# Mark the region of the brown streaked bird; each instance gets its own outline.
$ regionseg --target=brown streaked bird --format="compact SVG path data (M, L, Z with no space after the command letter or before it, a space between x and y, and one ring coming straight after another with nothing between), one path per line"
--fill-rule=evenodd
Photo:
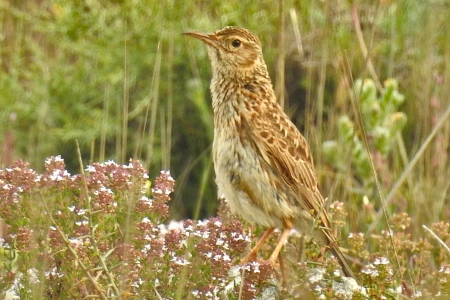
M247 256L247 260L254 259L263 244L276 228L284 229L276 246L269 259L274 264L293 227L304 233L314 228L314 238L329 247L340 263L346 276L354 276L340 248L331 225L325 206L325 201L318 188L312 156L307 142L277 102L263 56L261 44L258 38L247 29L229 26L213 33L187 32L183 34L199 39L206 44L213 71L211 85L212 103L214 115L214 131L213 154L214 165L219 194L224 196L233 212L250 222L269 228Z

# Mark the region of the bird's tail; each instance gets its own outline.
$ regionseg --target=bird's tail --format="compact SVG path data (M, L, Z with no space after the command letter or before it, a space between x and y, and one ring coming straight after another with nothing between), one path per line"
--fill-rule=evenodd
M346 277L350 277L355 278L353 273L347 260L341 250L337 242L334 242L334 245L330 245L331 251L333 255L337 258L339 263L341 266L344 273Z

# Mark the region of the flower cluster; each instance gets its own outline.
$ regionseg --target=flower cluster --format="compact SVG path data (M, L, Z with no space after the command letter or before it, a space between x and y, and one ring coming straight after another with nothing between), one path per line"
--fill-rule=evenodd
M249 230L222 205L218 216L205 220L166 221L169 214L169 202L175 183L169 171L162 171L151 185L146 172L137 160L123 166L113 162L95 163L86 167L81 174L72 175L67 171L63 160L59 156L46 159L45 171L39 174L22 161L15 162L11 167L0 170L0 295L14 299L31 297L60 299L81 298L112 298L117 297L147 299L229 299L320 298L351 299L382 298L386 295L404 295L408 297L424 299L450 295L448 253L442 245L450 242L449 223L440 222L430 225L432 235L412 242L410 230L411 219L406 213L394 214L389 223L389 228L371 238L377 241L372 245L363 233L349 234L346 244L351 263L362 287L341 275L336 259L313 240L299 239L291 234L281 254L282 259L274 265L262 259L271 253L279 235L277 229L262 248L256 261L240 262L250 248ZM347 215L343 203L333 202L329 213L338 228L343 225ZM411 282L395 280L399 278L411 278ZM359 273L357 265L365 265Z
M342 202L334 201L334 202L330 204L329 211L330 215L332 218L333 228L340 229L344 226L345 226L347 218L347 213L344 207L344 203Z
M155 188L159 191L164 191L164 197L155 190L154 202L148 198L150 194L146 185L148 176L139 161L132 161L127 165L120 165L113 162L95 163L87 167L84 174L71 175L67 170L63 158L56 156L45 160L45 170L41 175L29 168L28 164L22 161L16 161L11 167L0 170L0 218L7 228L9 233L2 241L2 250L7 252L6 260L1 262L5 267L5 272L0 272L0 279L13 278L9 280L1 280L5 285L0 284L1 289L10 287L14 283L16 294L22 295L30 284L43 286L42 291L57 298L70 298L101 293L112 295L118 294L117 284L123 276L125 269L134 269L127 266L127 260L119 255L127 250L127 257L134 252L124 247L127 234L132 230L131 225L134 218L142 217L143 213L134 215L142 209L142 199L147 199L150 206L146 207L146 211L152 210L151 203L157 203L157 211L164 220L168 211L167 203L169 194L173 191L173 180L168 172L163 172L156 181ZM87 284L81 283L76 289L62 289L61 287L74 282L83 282L82 277L92 278ZM32 269L36 271L37 281L29 282L29 276L18 276ZM105 275L95 279L95 270L100 266ZM114 266L120 266L121 272L114 274L109 270ZM104 292L98 289L100 285L113 286Z
M17 208L20 200L20 195L30 193L32 189L38 185L36 181L38 181L36 172L29 168L29 164L19 160L14 163L11 167L0 170L0 199L2 199L0 206L0 211L2 212L2 216L6 218L10 216Z
M178 222L173 221L166 225L157 225L147 218L145 218L136 224L139 231L135 238L139 246L139 253L134 262L142 271L152 269L154 277L149 280L159 295L172 296L168 291L174 291L180 286L184 286L188 294L196 299L220 299L225 295L237 295L241 292L246 294L255 296L263 291L264 286L269 278L273 278L274 274L272 267L268 262L250 262L244 265L238 265L238 272L236 276L236 267L249 245L249 239L245 234L239 221L224 222L218 218L197 221L189 220ZM144 287L137 282L135 292L142 296ZM242 279L241 273L247 273ZM239 281L236 277L240 277Z
M138 161L131 161L125 166L114 162L94 163L86 167L81 174L71 175L67 170L63 159L58 156L45 160L45 171L40 174L29 168L28 164L18 160L13 166L0 171L0 217L10 232L1 243L1 249L8 254L2 264L6 266L5 271L0 271L0 292L9 290L12 295L24 296L39 290L42 297L65 298L96 297L115 297L119 295L151 299L162 297L175 299L179 294L198 299L218 299L228 295L235 298L241 293L251 298L264 292L269 280L274 278L275 273L271 265L266 262L251 262L240 266L239 261L249 249L249 239L239 221L231 218L213 218L201 221L185 220L164 225L169 213L168 204L175 182L168 171L162 171L151 185L144 169ZM240 271L238 277L231 269L237 266ZM28 272L33 269L33 277L20 275Z

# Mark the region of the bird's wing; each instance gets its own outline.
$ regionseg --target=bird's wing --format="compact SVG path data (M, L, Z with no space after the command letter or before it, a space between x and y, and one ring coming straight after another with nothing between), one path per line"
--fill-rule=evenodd
M277 103L271 102L264 109L262 118L257 118L253 119L253 131L255 147L260 153L266 162L265 167L272 169L270 171L281 176L275 176L282 179L275 185L287 187L292 191L295 199L286 199L286 201L295 201L294 205L300 206L303 210L307 212L314 218L318 218L321 222L320 226L330 229L329 219L323 206L324 200L318 189L312 156L307 141L290 120Z

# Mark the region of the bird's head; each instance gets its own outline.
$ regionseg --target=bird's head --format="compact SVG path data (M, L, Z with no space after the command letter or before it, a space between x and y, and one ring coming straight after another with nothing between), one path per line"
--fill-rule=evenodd
M258 68L262 68L266 69L262 54L261 44L258 38L252 33L246 29L232 26L228 26L213 33L206 33L194 31L184 32L183 34L199 39L206 44L208 48L208 52L214 72L233 74L238 70L245 73L250 73Z

